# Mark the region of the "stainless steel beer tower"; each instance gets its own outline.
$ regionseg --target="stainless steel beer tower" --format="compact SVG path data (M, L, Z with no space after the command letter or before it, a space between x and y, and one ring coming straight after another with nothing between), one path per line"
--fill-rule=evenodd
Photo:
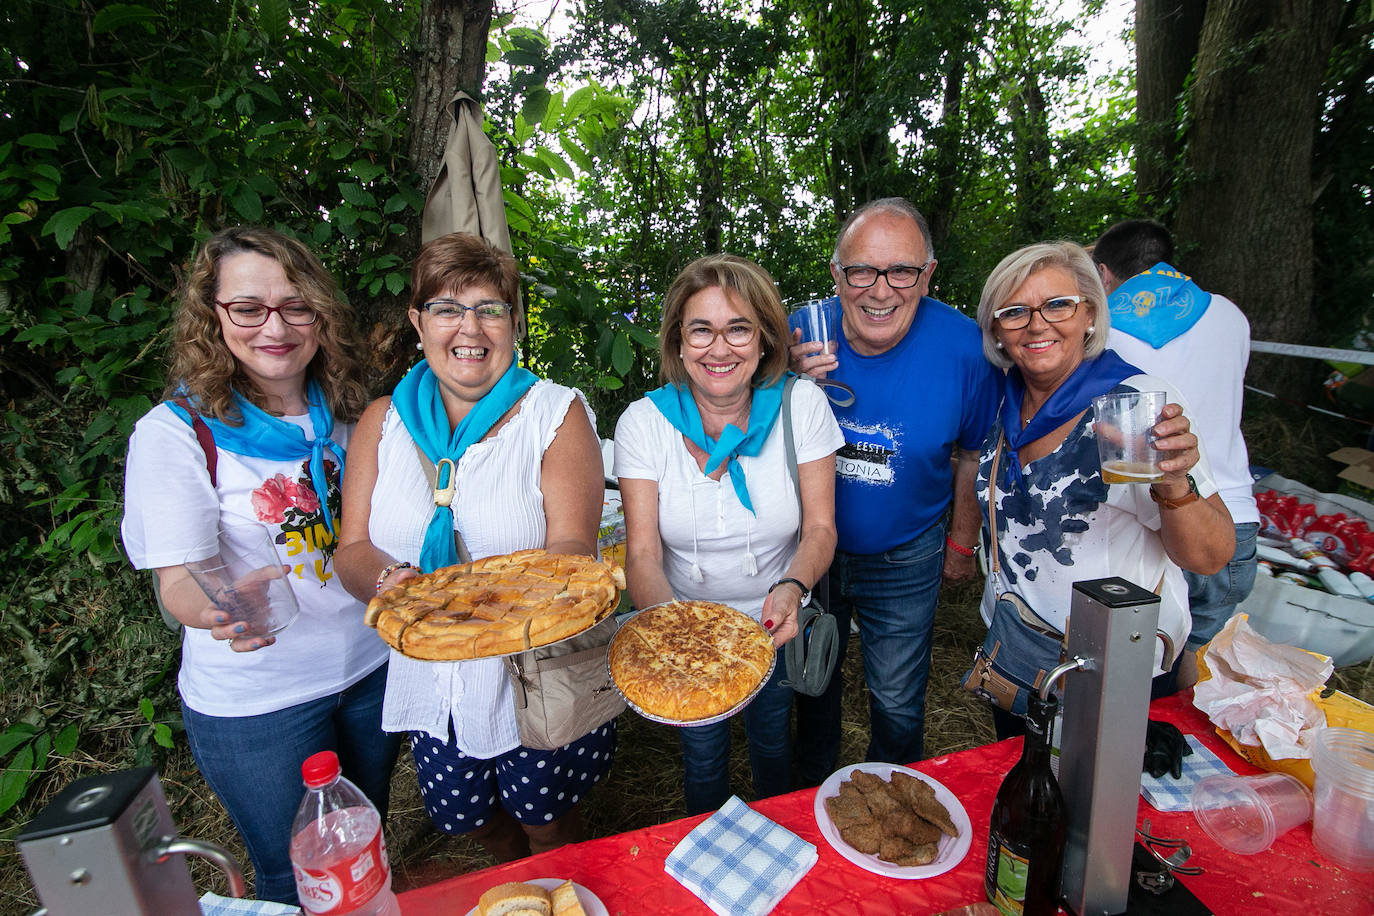
M1126 912L1159 608L1159 596L1116 577L1074 583L1068 630L1067 655L1077 668L1065 676L1059 780L1065 799L1068 821L1062 885L1063 899L1077 916L1112 916ZM1174 655L1166 640L1166 657Z
M200 913L200 907L185 858L186 854L209 858L226 873L231 896L243 897L245 886L239 866L225 850L212 843L178 837L163 789L153 767L88 776L65 787L19 834L16 841L46 916L165 916Z

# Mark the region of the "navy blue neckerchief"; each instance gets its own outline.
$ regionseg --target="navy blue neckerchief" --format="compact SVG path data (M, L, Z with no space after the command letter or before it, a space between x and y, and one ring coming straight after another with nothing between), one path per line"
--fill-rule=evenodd
M1000 416L1009 449L1004 479L1009 489L1022 487L1022 470L1018 452L1019 448L1040 438L1072 419L1088 407L1093 398L1108 392L1126 378L1142 373L1139 369L1123 360L1115 351L1108 349L1096 358L1084 360L1054 391L1023 429L1021 422L1021 413L1025 392L1025 385L1019 367L1012 366L1003 380L1004 393Z

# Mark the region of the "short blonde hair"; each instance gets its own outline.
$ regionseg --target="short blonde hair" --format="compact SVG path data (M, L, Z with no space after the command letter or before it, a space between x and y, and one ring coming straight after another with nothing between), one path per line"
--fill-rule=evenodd
M681 324L687 301L701 290L720 287L735 302L747 306L760 330L761 357L752 382L755 387L764 387L778 381L787 370L790 333L786 315L775 282L769 273L753 261L732 254L717 254L701 258L688 265L673 282L664 300L660 333L660 374L665 383L686 384L689 377L680 357L683 345Z
M226 345L215 303L223 258L240 253L258 253L277 262L300 297L319 313L313 327L318 349L307 368L307 379L319 383L327 405L338 422L355 422L368 402L361 359L361 346L352 309L340 296L334 278L308 247L276 230L262 227L230 227L214 233L199 249L179 293L173 329L167 398L183 392L197 400L199 413L233 424L243 422L233 401L234 390L261 408L265 405L261 394Z
M1074 279L1079 295L1084 297L1083 305L1091 305L1094 310L1092 329L1085 342L1085 358L1094 358L1106 350L1110 324L1109 310L1106 305L1107 296L1096 267L1085 249L1072 241L1034 243L1007 255L991 272L984 285L977 312L977 321L982 333L983 352L990 363L1004 369L1012 365L1010 358L998 347L993 328L993 312L1004 305L1007 299L1032 275L1041 270L1056 267L1066 270Z

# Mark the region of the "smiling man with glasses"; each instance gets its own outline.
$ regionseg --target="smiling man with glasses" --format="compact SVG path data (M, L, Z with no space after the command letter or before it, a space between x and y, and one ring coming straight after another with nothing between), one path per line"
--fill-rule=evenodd
M979 517L974 495L978 450L995 414L999 389L994 371L982 355L980 333L974 321L927 295L936 263L926 221L907 200L891 197L863 205L841 226L830 267L842 310L842 325L834 354L822 354L818 343L793 343L792 369L846 383L856 393L852 405L833 408L847 442L837 455L836 503L838 546L829 574L830 607L840 622L843 654L852 618L858 621L870 701L872 731L866 759L904 764L923 757L923 722L933 620L941 580L967 580L976 574L972 548L978 539ZM816 785L835 768L838 751L840 676L838 667L826 693L816 698L798 696L798 767L805 782Z

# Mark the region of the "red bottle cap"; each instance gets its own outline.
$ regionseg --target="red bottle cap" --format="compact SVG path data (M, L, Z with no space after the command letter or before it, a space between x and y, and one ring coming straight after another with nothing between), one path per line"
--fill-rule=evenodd
M301 764L302 775L305 785L309 788L318 788L328 784L336 779L340 773L340 766L337 755L333 750L325 750L312 755Z

